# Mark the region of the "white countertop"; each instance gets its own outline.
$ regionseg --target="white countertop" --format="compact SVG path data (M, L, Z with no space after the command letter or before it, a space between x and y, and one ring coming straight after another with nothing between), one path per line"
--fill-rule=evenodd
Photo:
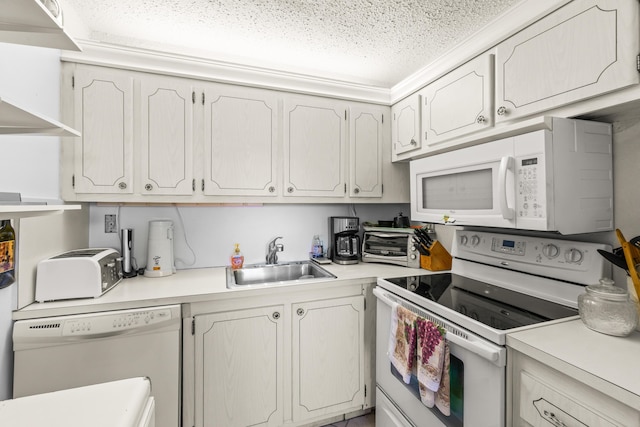
M596 332L587 327L578 319L513 333L507 335L507 345L512 348L592 387L635 409L640 411L640 371L638 363L640 352L640 332L634 331L629 337L616 337Z
M37 427L45 426L52 427L128 427L137 426L150 395L150 384L147 378L132 378L123 380L115 381L53 392L0 401L0 425L6 426Z
M178 270L175 275L153 278L141 276L123 280L108 292L97 298L87 298L40 303L35 302L13 313L14 320L86 313L184 303L190 303L248 296L257 296L267 293L271 294L294 286L298 289L315 289L319 287L342 286L350 284L375 282L377 277L394 277L431 273L427 270L372 263L363 263L348 265L339 265L334 263L321 266L336 276L336 279L316 280L310 283L294 283L262 286L250 286L240 289L227 289L226 284L226 272L224 267L183 270Z

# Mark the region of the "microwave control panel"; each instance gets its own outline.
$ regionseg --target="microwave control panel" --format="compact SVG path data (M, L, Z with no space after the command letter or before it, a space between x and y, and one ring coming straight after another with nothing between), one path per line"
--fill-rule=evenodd
M516 178L516 215L520 218L525 218L540 219L546 217L545 167L544 162L544 156L535 156L520 157L516 158L515 174Z

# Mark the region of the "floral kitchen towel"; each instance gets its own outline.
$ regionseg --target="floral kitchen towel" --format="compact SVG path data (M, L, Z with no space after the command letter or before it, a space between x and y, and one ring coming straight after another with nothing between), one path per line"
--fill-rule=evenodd
M443 371L445 356L445 330L432 322L423 318L418 317L416 321L417 325L417 375L422 403L429 407L433 407L435 399L434 393L438 391L440 387Z
M416 323L417 315L397 303L391 308L392 313L391 318L389 346L388 354L391 362L402 376L405 383L409 385L416 355Z

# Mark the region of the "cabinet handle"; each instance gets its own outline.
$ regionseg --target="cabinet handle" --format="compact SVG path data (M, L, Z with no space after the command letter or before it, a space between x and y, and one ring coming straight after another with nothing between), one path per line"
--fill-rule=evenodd
M508 114L506 113L508 112L506 107L502 106L500 106L497 110L497 114L501 116Z
M477 119L477 123L480 124L485 123L487 121L485 117L483 115L479 115Z
M278 320L280 317L280 313L278 312L274 312L272 315L272 317L273 319Z
M410 142L410 145L414 145L413 146L417 145L417 141L416 143L415 139L412 138Z
M359 188L356 188L353 190L354 194L359 194L360 191Z
M305 312L303 308L298 308L296 312L299 316L305 315L304 314Z
M119 188L123 190L127 188L127 184L124 182L120 182L118 185Z
M146 184L144 188L145 188L146 191L150 191L153 190L153 186L150 184Z
M268 190L271 194L272 193L275 192L275 188L274 186L270 186Z
M195 192L196 182L195 177L192 181L192 191Z
M293 187L288 187L287 190L288 193L293 193L294 190Z
M555 413L544 410L544 415L549 419L551 423L557 427L567 427L567 425L558 418Z

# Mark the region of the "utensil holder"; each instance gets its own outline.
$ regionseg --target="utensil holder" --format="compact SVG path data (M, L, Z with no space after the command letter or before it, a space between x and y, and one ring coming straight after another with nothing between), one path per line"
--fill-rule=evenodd
M635 295L640 296L640 277L636 269L636 265L640 264L640 249L636 246L630 243L626 240L624 236L619 229L616 229L616 233L619 241L621 244L627 265L630 277L635 291Z
M627 276L626 285L627 283L627 289L629 293L630 299L636 304L636 308L638 311L639 317L640 315L640 304L633 280L630 276ZM640 321L636 329L638 331L640 331Z
M450 270L452 265L452 258L448 251L436 240L429 248L430 255L420 255L420 264L421 268L434 271Z

